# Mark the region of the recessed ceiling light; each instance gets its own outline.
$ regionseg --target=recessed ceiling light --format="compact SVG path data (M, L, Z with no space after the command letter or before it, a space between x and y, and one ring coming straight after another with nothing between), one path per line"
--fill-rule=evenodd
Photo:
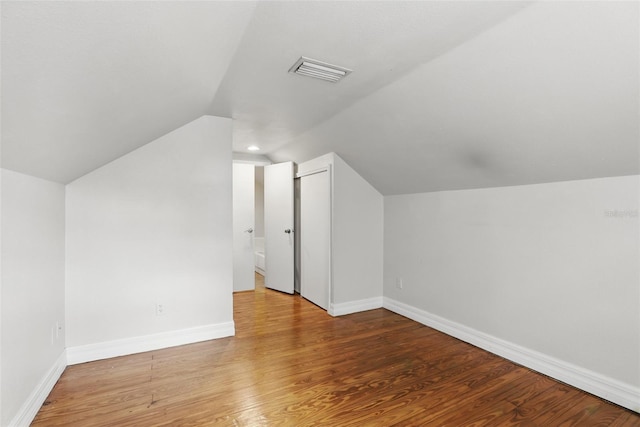
M301 57L289 70L289 72L301 75L315 78L335 83L348 75L352 70L313 59L305 57Z
M247 150L252 151L259 151L260 149L259 147L255 145L252 145L247 147Z

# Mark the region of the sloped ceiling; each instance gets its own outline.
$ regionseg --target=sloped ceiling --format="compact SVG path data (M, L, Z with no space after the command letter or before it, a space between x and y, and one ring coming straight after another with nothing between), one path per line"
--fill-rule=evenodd
M248 2L212 2L98 1L40 2L2 2L2 167L51 180L66 183L155 139L203 115L211 102L250 20L255 4Z
M424 64L297 137L289 144L270 154L273 159L302 161L330 151L337 152L384 195L539 183L635 174L639 174L640 108L640 24L638 2L540 2L527 8L463 44Z
M428 62L527 6L526 2L403 2L399 1L305 2L262 2L257 6L252 20L212 104L210 112L215 115L230 116L235 119L234 150L243 152L249 145L258 144L267 154L353 104L357 101L398 79L418 66ZM353 74L336 85L287 73L289 69L301 55L340 65L354 70Z
M349 2L2 2L2 167L60 182L70 181L206 113L234 118L234 151L244 152L249 144L258 144L271 159L302 161L335 150L383 194L392 194L522 184L638 173L639 107L639 15L637 2L507 2L499 1ZM355 72L336 85L286 73L302 54L350 68Z

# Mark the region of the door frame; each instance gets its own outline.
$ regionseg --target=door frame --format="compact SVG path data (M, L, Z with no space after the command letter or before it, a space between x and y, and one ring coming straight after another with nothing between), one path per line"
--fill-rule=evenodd
M255 221L255 165L234 162L232 166L233 170L232 190L233 220L233 292L255 290L255 277L253 273L255 269L255 252L254 241ZM251 208L249 212L246 202L250 202Z
M249 164L255 167L263 167L274 163L268 160L251 159L235 158L235 152L232 160L232 164ZM255 205L254 207L254 231L255 229ZM236 291L232 285L232 293ZM232 187L233 185L233 172L232 174ZM255 288L255 277L254 279L254 290ZM254 172L254 180L255 178L255 170ZM233 267L235 269L235 261ZM233 198L232 200L232 207L233 205ZM254 189L254 195L255 193L255 187ZM232 228L232 234L233 232L233 226ZM252 236L255 238L255 235ZM255 251L255 244L254 249Z

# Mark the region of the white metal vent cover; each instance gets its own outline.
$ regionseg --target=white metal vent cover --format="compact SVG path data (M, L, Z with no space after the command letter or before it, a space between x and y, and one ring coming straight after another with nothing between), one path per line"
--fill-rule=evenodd
M296 62L289 70L289 72L301 75L315 78L335 83L342 79L352 72L352 70L313 59L302 56Z

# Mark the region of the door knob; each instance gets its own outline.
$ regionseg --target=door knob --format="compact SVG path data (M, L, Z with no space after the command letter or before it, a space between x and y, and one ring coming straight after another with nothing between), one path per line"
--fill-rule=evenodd
M284 232L288 234L289 234L294 230L289 229L285 229Z
M253 228L248 228L250 229L248 229L244 231L251 234L252 232L253 234L254 229L253 231Z

